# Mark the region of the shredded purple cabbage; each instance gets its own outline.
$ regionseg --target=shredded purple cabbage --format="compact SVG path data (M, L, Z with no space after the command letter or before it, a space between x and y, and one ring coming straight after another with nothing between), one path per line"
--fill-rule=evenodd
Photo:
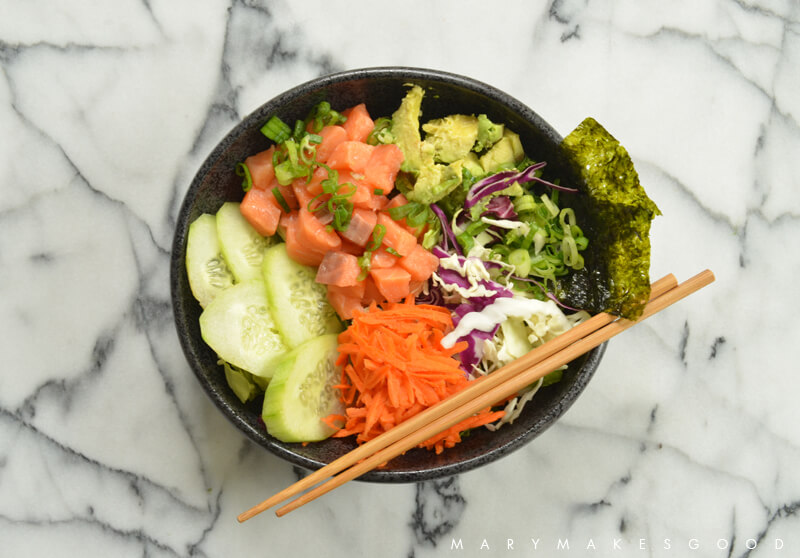
M451 228L447 217L443 210L434 203L429 206L439 219L441 223L442 231L442 243L443 241L445 251L451 249L461 256L462 250L455 237L455 235Z
M474 184L470 189L467 195L464 206L466 209L470 209L478 203L484 198L502 190L510 186L515 182L524 183L535 181L554 189L571 192L577 192L577 189L557 185L536 176L536 172L545 166L546 162L540 162L531 165L521 172L514 170L503 171L487 177Z
M517 214L513 204L509 196L497 196L489 200L486 210L485 210L482 215L494 215L500 219L517 219Z
M497 332L500 326L495 326L494 330L486 332L477 330L473 330L469 335L463 337L458 341L466 341L468 346L457 355L463 369L466 373L471 374L480 363L483 356L483 341L492 339Z
M429 280L427 291L427 293L422 292L414 298L417 304L423 304L441 306L446 306L443 293L439 287Z
M482 279L477 282L487 289L491 289L496 294L471 297L456 305L450 307L453 317L453 322L456 327L463 317L472 312L480 312L500 298L514 296L511 290L493 281ZM482 359L483 353L483 341L493 338L499 326L495 326L492 331L486 332L478 330L473 330L456 341L467 341L467 347L457 355L461 364L461 368L467 373L471 374ZM466 288L470 286L468 280L459 273L453 270L445 269L437 272L442 281Z

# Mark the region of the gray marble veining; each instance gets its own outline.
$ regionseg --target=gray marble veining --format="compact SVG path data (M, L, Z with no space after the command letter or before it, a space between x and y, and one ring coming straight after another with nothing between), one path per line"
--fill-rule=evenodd
M800 187L800 4L795 0L477 2L335 2L146 0L108 3L0 2L0 324L0 556L387 556L408 557L509 555L562 556L790 557L800 555L800 418L797 368ZM281 520L267 513L240 526L236 515L304 474L248 442L211 405L190 372L176 340L169 301L168 265L175 215L193 172L228 129L261 103L304 80L334 71L377 65L422 66L466 74L506 90L566 134L588 114L604 124L631 152L644 184L663 212L652 228L654 278L673 271L681 280L708 266L718 275L714 286L614 340L589 388L563 419L533 443L487 467L452 478L412 486L351 483Z

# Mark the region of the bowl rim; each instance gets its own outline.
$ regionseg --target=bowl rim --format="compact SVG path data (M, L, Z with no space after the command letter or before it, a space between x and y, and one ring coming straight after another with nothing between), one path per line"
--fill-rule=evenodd
M262 125L265 115L271 114L279 107L313 90L344 82L373 78L401 78L409 80L437 81L460 87L485 96L513 111L555 142L560 143L562 136L534 111L507 93L482 81L459 74L435 69L407 66L374 66L340 71L308 80L280 93L254 109L225 133L206 157L194 175L178 209L170 255L170 286L173 316L180 344L190 368L213 403L233 425L255 443L290 463L308 470L316 470L326 464L297 453L279 443L264 439L265 433L243 419L240 413L226 403L204 372L203 361L195 345L186 333L189 329L185 304L180 295L180 280L185 271L184 260L176 256L184 253L189 214L193 199L214 163L224 154L230 142L255 125ZM570 388L556 404L551 414L535 422L508 442L484 453L456 462L419 470L374 470L359 477L359 481L387 483L419 482L463 473L497 460L530 442L561 418L582 392L594 374L606 349L606 342L588 353Z

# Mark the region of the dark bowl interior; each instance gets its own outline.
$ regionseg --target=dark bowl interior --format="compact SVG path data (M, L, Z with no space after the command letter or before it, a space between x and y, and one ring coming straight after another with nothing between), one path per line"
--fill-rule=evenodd
M211 399L232 422L251 439L287 461L307 469L317 469L355 447L352 439L334 439L306 445L280 442L268 434L260 421L260 400L244 406L228 387L214 352L202 341L198 320L201 310L190 290L184 265L187 228L201 213L213 213L226 201L238 201L242 199L241 178L234 173L235 164L250 155L268 148L270 143L260 132L260 127L273 113L290 123L303 118L314 104L326 99L337 110L365 102L371 116L390 116L399 105L410 83L418 84L427 91L423 102L424 120L455 113L477 114L484 113L493 121L502 122L519 134L526 151L534 159L547 161L546 176L577 180L564 160L559 147L561 136L527 106L495 88L462 76L424 69L393 67L350 71L323 77L301 85L271 100L250 114L226 136L203 163L186 194L177 219L171 263L171 294L178 335L189 364ZM533 439L560 417L584 389L598 365L604 350L603 344L571 364L560 382L540 390L518 419L495 432L478 428L456 446L438 455L426 450L414 449L394 459L383 469L365 474L360 480L378 482L413 482L457 474L496 460Z

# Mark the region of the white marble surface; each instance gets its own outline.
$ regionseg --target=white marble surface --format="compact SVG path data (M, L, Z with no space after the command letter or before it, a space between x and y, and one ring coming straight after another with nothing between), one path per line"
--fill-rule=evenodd
M795 0L555 0L547 2L390 2L123 0L113 2L0 0L0 355L0 557L75 556L370 556L407 557L512 555L559 556L800 557L800 380L797 375L800 184L800 4ZM651 196L664 212L653 227L653 277L672 271L682 280L708 266L718 275L715 285L613 341L589 388L558 424L528 446L490 466L439 482L410 485L351 484L281 519L267 513L240 526L235 515L295 480L297 471L248 441L217 412L192 376L176 339L169 302L168 263L176 211L195 168L227 130L251 110L290 86L331 71L378 65L411 65L464 73L502 88L533 108L564 134L592 114L627 146Z

